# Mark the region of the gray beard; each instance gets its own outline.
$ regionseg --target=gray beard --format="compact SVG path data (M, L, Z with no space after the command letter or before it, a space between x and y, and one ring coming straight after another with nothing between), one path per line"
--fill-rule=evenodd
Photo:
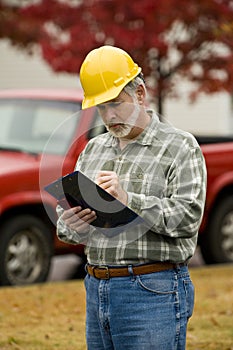
M135 125L139 115L140 111L140 107L137 102L134 107L134 109L132 113L127 121L127 124L123 124L118 127L117 130L112 129L108 127L107 128L108 131L114 136L118 138L126 137L130 132Z
M120 125L117 129L118 130L114 130L108 127L107 128L107 129L114 137L119 138L125 137L129 134L133 127L134 126L132 126L128 124L124 124Z

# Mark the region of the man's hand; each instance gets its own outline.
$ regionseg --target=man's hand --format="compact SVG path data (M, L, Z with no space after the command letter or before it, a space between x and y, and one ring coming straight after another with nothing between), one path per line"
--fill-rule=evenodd
M97 177L96 182L99 186L105 190L124 204L127 205L128 199L128 197L127 192L124 191L120 184L119 179L116 173L112 171L100 171Z
M64 222L70 229L74 230L79 233L85 233L89 231L90 225L97 217L95 212L90 209L86 209L82 210L83 209L80 206L72 208L65 210L61 217Z

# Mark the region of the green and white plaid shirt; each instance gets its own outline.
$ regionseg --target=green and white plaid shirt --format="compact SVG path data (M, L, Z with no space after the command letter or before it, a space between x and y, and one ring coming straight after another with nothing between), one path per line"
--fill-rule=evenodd
M106 265L121 265L147 263L158 261L183 262L191 258L195 250L198 231L201 221L204 208L206 189L206 171L205 162L201 150L194 137L188 133L160 122L156 114L151 111L147 111L151 116L151 122L138 138L129 143L122 151L119 147L118 140L109 133L102 134L90 140L78 160L76 168L82 171L85 175L95 181L99 170L108 170L116 172L123 188L128 194L128 206L142 217L147 225L138 225L127 228L121 233L112 237L108 237L92 227L88 235L79 233L66 227L60 216L64 210L60 207L56 207L59 217L57 224L57 236L63 241L73 244L84 243L89 264Z

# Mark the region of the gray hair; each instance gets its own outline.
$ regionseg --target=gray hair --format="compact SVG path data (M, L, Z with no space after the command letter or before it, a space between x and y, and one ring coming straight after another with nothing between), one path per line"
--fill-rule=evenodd
M146 88L144 80L142 75L141 73L137 76L124 87L123 91L129 95L133 97L134 97L137 89L139 85L142 85L145 91L146 91Z

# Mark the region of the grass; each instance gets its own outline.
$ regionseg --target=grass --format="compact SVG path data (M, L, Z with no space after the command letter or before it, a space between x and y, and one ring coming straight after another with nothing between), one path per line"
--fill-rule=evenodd
M209 350L233 350L233 265L227 266L220 266L191 269L191 274L196 290L196 297L194 313L189 323L187 339L187 349L194 350L204 349Z
M0 287L0 350L85 350L85 293L82 281L65 281L22 287ZM192 268L190 272L196 288L196 300L194 314L189 323L187 339L187 350L233 350L233 266L223 266Z

